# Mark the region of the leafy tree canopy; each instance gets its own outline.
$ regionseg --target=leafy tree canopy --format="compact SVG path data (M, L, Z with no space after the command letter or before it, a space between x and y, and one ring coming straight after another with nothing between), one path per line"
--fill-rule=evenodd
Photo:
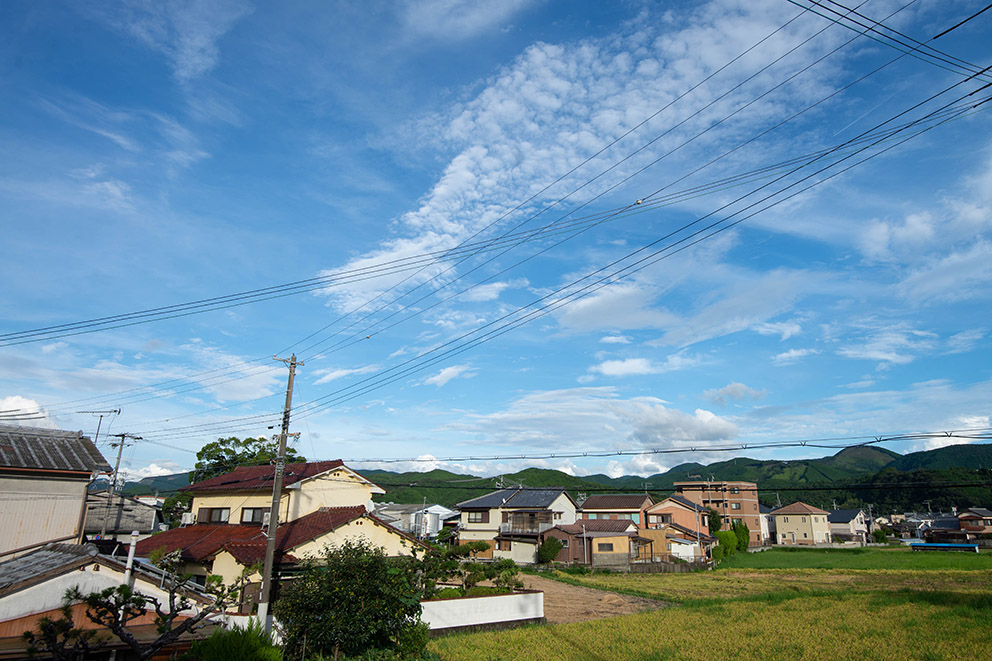
M722 516L714 509L708 507L708 523L709 533L711 536L715 536L717 532L721 530L722 526Z
M258 466L273 463L277 457L279 444L277 440L262 438L247 438L227 437L204 445L197 453L197 460L194 470L190 474L190 482L193 483L230 472L237 466ZM305 462L306 458L299 455L293 448L287 447L286 458L287 463Z

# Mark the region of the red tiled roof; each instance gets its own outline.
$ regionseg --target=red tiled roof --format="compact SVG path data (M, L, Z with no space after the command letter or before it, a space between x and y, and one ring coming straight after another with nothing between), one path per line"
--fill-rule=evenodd
M611 494L607 495L595 495L591 496L584 501L582 505L582 510L588 510L592 509L601 510L638 510L644 505L646 500L649 506L653 503L650 497L644 494Z
M586 532L611 532L622 533L632 529L636 529L636 525L630 520L613 520L598 519L594 520L584 520L580 523L559 525L555 526L571 535L582 535L584 526Z
M802 514L816 514L829 515L829 512L809 505L800 501L796 502L778 509L773 510L773 514L777 515Z
M259 489L268 486L270 490L274 477L274 465L264 466L240 466L228 473L189 485L181 490L194 492L209 491L238 491ZM286 486L344 465L341 460L286 464L282 485Z
M187 560L199 561L215 553L226 544L232 542L244 542L257 538L261 539L264 547L264 535L259 525L201 524L168 530L139 541L136 548L136 556L147 557L154 551L161 548L170 553L178 549L182 551L182 557Z

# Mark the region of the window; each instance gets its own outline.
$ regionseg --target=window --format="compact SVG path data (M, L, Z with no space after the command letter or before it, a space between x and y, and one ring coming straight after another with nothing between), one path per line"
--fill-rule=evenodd
M508 540L498 540L498 550L503 551L511 551L511 542Z
M227 523L229 518L230 508L201 508L198 510L197 523Z
M806 523L806 517L805 516L801 517L801 523Z
M741 503L736 502L731 504L731 509L734 510L740 510L741 508Z
M565 538L566 539L560 539L559 541L561 542L563 550L564 549L568 549L569 547L569 539Z
M242 508L241 523L256 523L261 524L265 513L269 512L269 508Z
M597 518L597 514L593 513L590 513L585 516L590 520L596 520Z
M740 525L742 523L742 519L738 518L734 518L732 521L732 523L736 525Z
M640 524L641 520L640 519L640 514L639 513L631 515L631 518L635 523Z
M804 532L803 535L804 538L808 538L808 536L806 532Z
M467 514L467 523L489 523L489 511L468 511Z
M788 523L788 518L787 516L783 516L783 523Z
M601 553L606 552L613 552L613 543L599 543L597 546L597 551Z
M731 487L730 489L730 493L733 494L738 494L740 493L740 489L737 487Z

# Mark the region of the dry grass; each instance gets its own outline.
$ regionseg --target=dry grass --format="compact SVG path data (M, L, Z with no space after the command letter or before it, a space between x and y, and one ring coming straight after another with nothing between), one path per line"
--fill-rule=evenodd
M863 592L838 592L833 594L731 601L679 608L576 624L528 627L516 630L448 637L432 641L431 649L449 660L470 659L711 659L717 656L744 659L933 659L990 658L992 650L988 632L992 622L992 604L985 594L962 599L957 594L925 592L874 594Z

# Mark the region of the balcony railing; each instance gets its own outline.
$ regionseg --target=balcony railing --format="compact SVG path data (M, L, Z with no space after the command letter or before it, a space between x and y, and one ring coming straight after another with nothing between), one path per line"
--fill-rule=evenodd
M506 534L517 534L536 535L553 527L553 523L546 522L531 524L524 524L512 523L504 523L500 524L500 532Z

